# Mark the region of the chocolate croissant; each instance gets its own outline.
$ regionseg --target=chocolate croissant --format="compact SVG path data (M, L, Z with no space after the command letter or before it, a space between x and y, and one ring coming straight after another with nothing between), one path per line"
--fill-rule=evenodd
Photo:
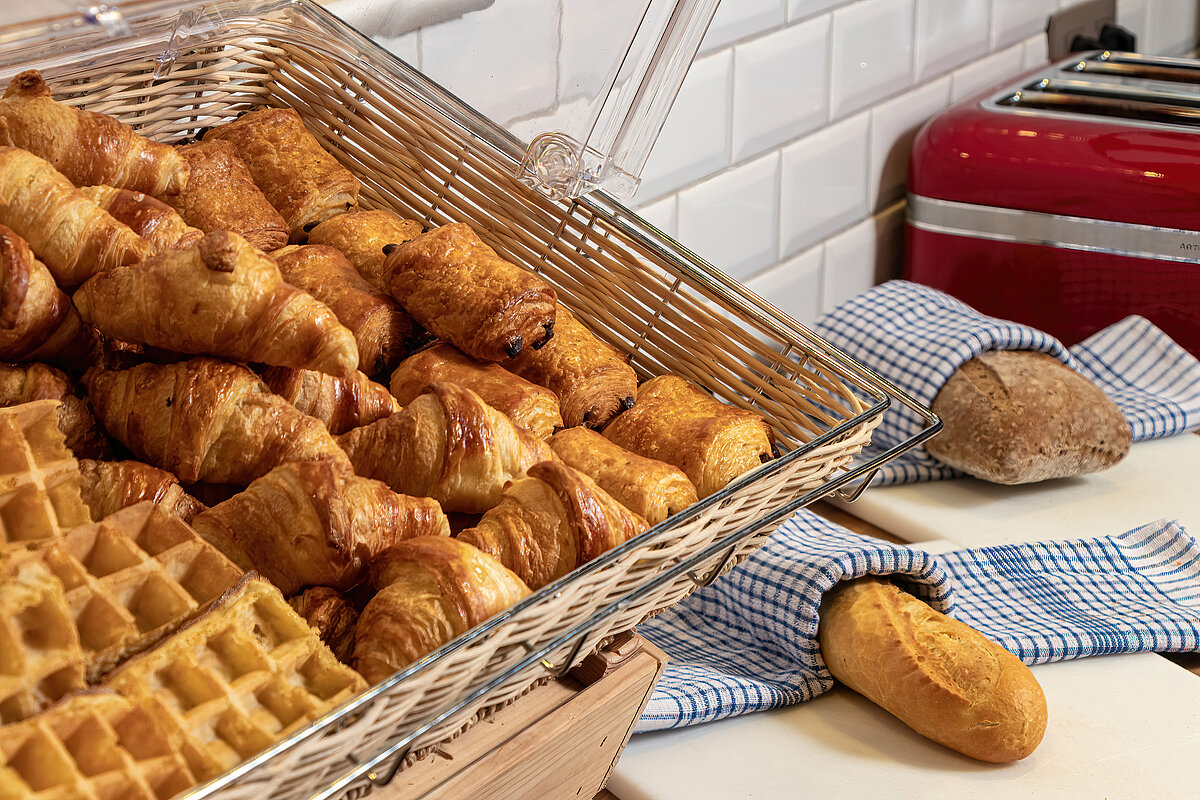
M308 239L309 244L329 245L341 251L364 279L380 291L387 292L387 277L383 269L387 255L398 245L416 238L423 232L424 228L421 222L404 219L387 210L368 210L337 215L319 224L309 232Z
M231 359L318 370L341 376L351 375L357 364L357 347L352 335L325 305L284 281L274 261L234 233L218 231L206 234L194 246L158 255L135 268L120 268L93 277L75 293L74 301L83 318L107 335L123 341L141 343L181 353L216 355Z
M99 521L121 509L146 501L152 501L168 514L189 523L197 513L204 510L203 504L183 490L177 478L171 473L141 462L130 460L111 462L79 458L78 463L82 477L81 495L91 511L92 519Z
M422 327L476 359L497 362L518 355L525 347L539 349L554 335L556 292L540 277L500 258L467 224L445 225L394 248L382 267L388 277L388 291Z
M354 334L359 353L359 369L371 377L391 370L407 352L416 332L413 320L392 298L372 287L337 249L326 245L287 246L271 254L287 282L307 292L330 308L342 324Z
M333 435L340 434L357 427L369 424L399 411L401 407L386 388L370 380L363 373L356 371L343 378L319 372L285 367L271 367L262 372L262 376L269 388L304 413L322 421Z
M155 254L194 244L204 233L186 224L177 212L164 202L144 193L100 185L81 188L82 193L149 243Z
M0 361L50 361L72 367L83 365L90 353L94 341L67 296L58 287L48 269L36 258L26 242L9 227L0 224Z
M298 112L290 108L263 108L246 114L231 122L214 128L205 133L203 142L222 139L233 143L247 166L255 183L284 219L289 228L291 242L301 241L308 229L335 215L356 209L360 184L353 174L334 159L305 127Z
M698 502L697 490L681 469L657 460L643 457L622 448L598 433L585 427L576 427L560 431L549 439L550 446L563 462L587 475L616 500L654 525Z
M49 87L37 70L28 70L13 78L0 101L0 144L22 148L48 161L77 186L108 185L156 195L180 191L187 185L189 165L168 145L153 142L140 136L130 127L107 115L76 109L53 101Z
M295 409L287 401L271 393L256 375L243 367L206 357L167 365L143 364L119 371L93 368L83 378L96 414L106 429L140 459L174 473L185 485L201 481L244 486L282 463L328 458L345 463L346 457L321 422Z
M175 209L187 224L203 231L226 230L239 234L257 248L269 252L286 245L289 234L287 223L255 184L249 170L233 143L219 139L197 142L178 147L178 152L190 164L190 175L187 185L181 192L162 196L162 200Z
M544 440L563 424L557 396L550 390L527 381L493 362L483 362L470 358L449 344L441 343L417 353L404 360L391 375L390 390L402 406L408 404L433 382L447 382L459 384L476 392L486 403L507 416L518 427Z
M620 504L584 474L562 463L542 462L529 468L525 477L515 480L504 491L501 503L486 513L475 527L462 531L457 538L490 554L515 573L533 590L541 588L645 530L648 526L645 520Z
M99 427L86 401L77 395L75 385L67 375L58 370L43 364L29 363L16 365L0 364L0 408L48 399L60 401L57 411L57 426L64 436L66 445L77 458L103 458L111 456L113 449L112 443Z
M517 427L505 416L485 403L475 392L455 384L435 383L398 413L337 437L358 474L383 481L399 493L436 498L447 512L481 513L499 503L503 486L537 462L555 458L548 445Z
M345 591L359 584L372 558L400 541L418 536L449 536L448 520L435 500L401 496L380 482L358 477L342 463L319 461L282 464L250 484L244 491L196 516L191 524L198 533L243 569L256 570L289 596L311 586L325 586Z
M74 288L94 274L117 266L136 263L151 255L151 246L127 226L119 222L80 192L48 162L22 149L0 146L0 223L8 226L26 241L35 254L43 261L60 287Z
M402 542L381 554L372 568L375 585L380 589L359 617L354 653L354 667L372 684L383 680L529 595L529 589L516 575L485 553L460 540L440 537L422 537Z
M602 433L609 440L634 453L675 465L684 471L702 498L717 492L734 479L770 460L773 456L774 434L769 424L759 414L722 403L679 376L667 375L654 378L639 387L636 406L618 416Z
M341 662L349 664L353 659L354 641L359 612L341 593L328 587L313 587L300 594L288 599L289 604L310 626L318 631L321 639Z
M631 406L636 396L637 384L636 375L624 356L594 335L567 308L558 305L554 338L539 350L526 350L504 366L536 384L550 388L558 396L563 419L567 428L583 425L599 428L623 409Z

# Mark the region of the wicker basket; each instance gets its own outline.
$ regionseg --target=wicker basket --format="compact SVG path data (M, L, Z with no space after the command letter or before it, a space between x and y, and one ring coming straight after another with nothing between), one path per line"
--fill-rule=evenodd
M883 461L850 467L889 403L897 399L926 414L931 427L909 446L935 431L937 418L602 195L559 203L526 188L513 175L524 151L504 132L307 0L296 3L232 0L173 18L128 14L135 35L114 42L87 26L56 35L52 49L45 42L3 43L0 80L31 66L42 70L61 101L118 116L152 138L172 142L252 108L282 104L296 108L324 145L362 180L364 207L387 207L431 225L467 221L505 257L540 273L594 332L627 354L641 378L670 371L697 381L727 403L757 410L772 423L783 452L781 457L543 590L229 773L184 796L259 799L359 794L366 780L383 781L409 751L453 735L483 709L509 702L542 678L572 666L606 639L679 600L736 563L797 508L870 472Z

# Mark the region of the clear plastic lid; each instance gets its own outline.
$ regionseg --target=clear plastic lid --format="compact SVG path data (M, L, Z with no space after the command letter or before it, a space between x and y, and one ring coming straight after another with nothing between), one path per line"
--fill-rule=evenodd
M647 157L720 0L326 0L325 7L508 131L527 147L520 169L524 181L556 197L578 196L599 188L622 200L634 195ZM31 44L31 35L52 51L57 34L78 27L99 27L115 38L131 35L126 20L151 10L162 17L206 15L221 2L205 4L180 0L129 0L125 3L89 4L64 0L40 0L36 3L0 0L6 7L4 30L0 30L0 48Z

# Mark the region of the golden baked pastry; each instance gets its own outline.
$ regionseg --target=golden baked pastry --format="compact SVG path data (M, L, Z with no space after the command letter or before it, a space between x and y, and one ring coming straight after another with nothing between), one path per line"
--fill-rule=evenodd
M121 265L138 263L152 253L150 245L127 226L119 222L80 192L48 162L22 149L0 146L0 222L22 237L49 270L60 287L72 289L94 274Z
M312 587L299 595L289 598L288 602L309 625L318 631L321 639L342 663L352 663L355 635L359 612L342 593L328 587Z
M502 259L466 224L456 223L435 229L393 249L383 265L389 292L422 327L471 356L485 361L500 361L517 355L526 347L536 349L544 345L554 333L556 298L554 290L537 275Z
M341 323L353 333L358 347L360 370L372 377L391 370L404 356L417 333L414 321L389 296L371 286L338 250L325 244L283 247L272 254L285 281L307 292L330 308Z
M390 390L402 406L406 405L434 382L456 383L477 393L489 405L507 416L518 427L542 439L549 437L555 429L563 425L557 396L550 390L527 381L493 362L485 362L470 358L449 344L440 343L406 358L391 375Z
M81 365L93 345L93 340L83 325L68 296L59 289L48 269L36 258L26 242L9 227L0 224L0 361L52 361L70 366Z
M112 455L112 443L99 427L86 401L77 395L74 382L63 372L43 364L28 363L14 365L0 364L0 409L41 400L58 400L57 417L58 427L64 436L67 447L76 458L106 458Z
M356 371L345 377L335 377L322 372L284 367L272 367L263 371L262 376L269 388L304 413L321 420L333 434L339 434L388 416L400 410L399 404L383 385L371 381L363 372Z
M539 350L526 350L504 366L536 384L549 388L558 396L563 420L567 428L582 425L600 428L623 409L633 406L637 390L636 375L625 357L593 334L567 309L560 304L557 310L554 338Z
M373 556L399 541L421 535L449 536L448 521L435 500L398 495L381 482L357 476L344 465L329 461L284 463L250 484L244 491L196 516L191 523L197 532L245 569L254 569L277 586L287 596L312 586L324 586L345 591L357 586Z
M317 225L308 234L308 243L332 246L342 252L359 273L375 288L384 292L388 290L387 275L384 271L384 263L388 254L398 245L416 238L423 232L424 226L418 221L404 219L387 210L368 210L337 215Z
M15 75L0 101L0 144L22 148L46 160L77 186L108 185L156 195L179 191L187 185L189 166L171 147L142 138L130 127L107 115L77 109L53 101L49 87L36 69Z
M522 475L532 464L555 457L545 442L515 427L509 419L485 403L475 392L454 384L436 383L400 412L337 437L358 474L382 480L399 493L436 498L447 512L481 513L499 503L504 484Z
M164 512L188 523L198 513L204 510L203 504L183 490L177 478L169 472L139 461L127 460L112 462L80 458L79 465L82 480L81 492L94 520L102 520L121 509L149 500Z
M657 460L643 457L624 449L593 430L583 427L563 429L548 440L550 446L563 462L593 479L597 485L627 508L641 516L652 526L698 502L697 490L681 469Z
M83 378L98 418L108 431L140 459L174 473L185 485L201 481L244 486L282 463L327 458L345 462L346 457L320 421L306 415L272 392L247 368L212 359L200 358L172 364L141 364L126 370L91 369Z
M82 193L149 243L155 255L169 250L188 246L197 242L204 232L187 224L178 213L167 204L147 194L101 185L80 188Z
M233 121L206 131L203 142L223 139L234 144L255 182L271 204L279 211L289 228L291 241L298 243L311 227L335 215L356 209L360 185L358 179L327 152L307 129L296 110L291 108L263 108L245 114Z
M227 230L239 234L257 248L269 252L285 245L289 235L287 223L255 184L249 170L232 142L216 139L210 141L194 142L178 147L178 152L190 164L190 176L186 187L181 192L163 195L161 199L176 210L187 224L203 231Z
M93 277L75 293L74 301L83 318L111 337L183 353L216 355L231 359L318 370L341 376L349 375L357 366L358 355L354 337L325 305L284 281L274 261L236 234L218 230L204 235L194 246L158 255L133 268L117 268Z
M457 538L490 554L511 570L532 589L539 589L645 530L648 526L646 521L620 504L584 474L562 463L542 462L530 467L525 477L517 479L505 488L500 504L486 512L475 527L461 532Z
M373 685L526 597L530 591L518 577L486 553L454 538L423 537L402 542L380 555L371 572L379 590L360 615L353 658L356 669Z
M666 375L653 378L639 387L636 406L618 416L603 432L605 437L624 448L640 455L670 463L682 469L695 486L700 498L707 497L723 488L734 479L773 458L773 431L763 417L753 412L722 403L679 376Z

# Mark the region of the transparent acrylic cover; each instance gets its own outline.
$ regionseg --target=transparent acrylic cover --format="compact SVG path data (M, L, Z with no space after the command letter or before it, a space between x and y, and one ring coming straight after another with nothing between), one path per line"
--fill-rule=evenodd
M647 157L720 0L323 0L326 8L517 138L526 152L519 168L523 181L555 197L578 196L599 188L622 200L633 195ZM153 13L166 20L206 18L223 3L180 0L130 0L98 4L68 0L0 0L4 28L0 30L0 49L40 38L50 51L63 33L96 26L115 38L131 35L127 20Z

